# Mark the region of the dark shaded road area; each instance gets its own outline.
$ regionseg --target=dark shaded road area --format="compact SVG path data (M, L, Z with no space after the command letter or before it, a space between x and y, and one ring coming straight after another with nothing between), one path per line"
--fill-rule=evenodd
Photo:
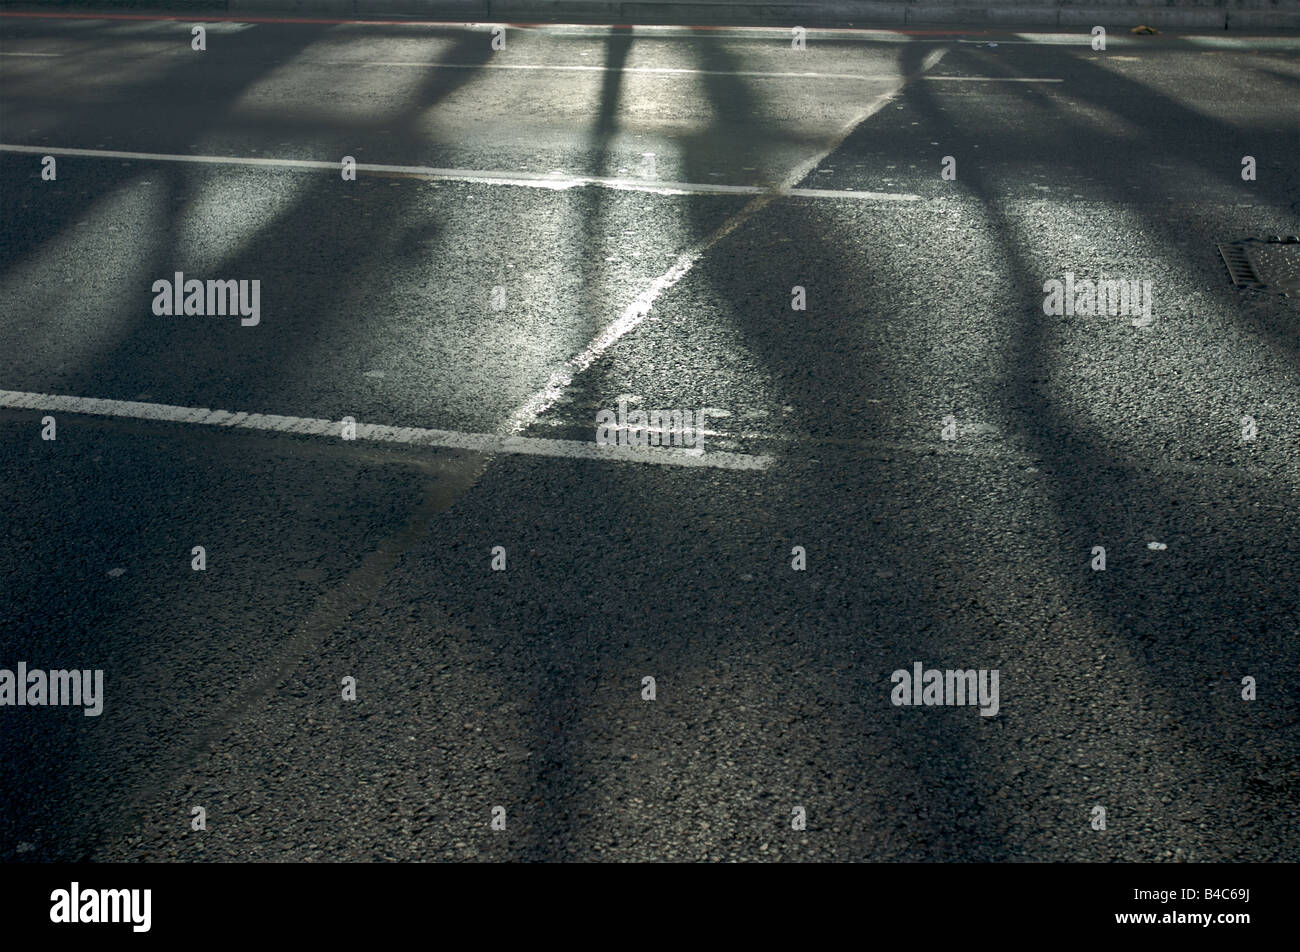
M188 22L0 17L0 594L0 669L102 670L104 708L0 705L0 858L7 860L565 860L1248 861L1300 859L1300 313L1295 298L1234 289L1218 244L1300 232L1300 41L1280 37L1120 36L1094 51L1087 35L810 32L803 51L781 30L511 26L497 50L489 27L211 23L197 52ZM700 458L588 458L598 412L626 406L708 411ZM893 671L923 668L998 671L998 708L893 704ZM185 278L260 281L259 317L155 313L155 281ZM1146 282L1150 314L1044 313L1047 282ZM347 439L317 421L403 428L382 439ZM269 425L215 425L209 411L287 417ZM480 453L455 435L521 440Z

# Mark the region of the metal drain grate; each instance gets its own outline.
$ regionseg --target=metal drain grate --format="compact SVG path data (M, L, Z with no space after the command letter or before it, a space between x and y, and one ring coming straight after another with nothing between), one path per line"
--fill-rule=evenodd
M1251 238L1218 246L1233 281L1237 287L1284 294L1300 294L1300 237L1294 236L1281 237L1273 236L1267 239Z

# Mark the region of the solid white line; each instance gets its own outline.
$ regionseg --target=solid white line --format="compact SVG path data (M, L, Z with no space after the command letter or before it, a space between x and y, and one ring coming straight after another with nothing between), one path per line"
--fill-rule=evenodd
M754 34L772 34L787 40L792 36L791 27L755 26L726 26L698 27L661 24L609 25L602 31L597 28L602 24L557 24L500 22L510 30L525 33L535 33L571 37L607 39L615 35L626 35L649 38L666 36L677 39L706 41L719 38L745 38ZM897 31L874 29L830 28L807 28L807 38L832 39L838 37L857 39L863 34L879 34L883 37L904 42L911 41L912 37L899 35ZM485 32L492 25L477 25L473 28Z
M477 70L482 69L601 73L609 72L639 74L729 76L753 78L778 78L848 80L874 82L897 82L898 74L853 74L814 72L730 71L664 67L614 67L599 65L502 64L458 64L410 61L321 61L303 60L295 65L361 67L406 67L426 69L458 69ZM1034 82L1061 83L1061 78L989 77L978 76L926 76L921 78L930 81L983 82Z
M1033 78L1011 77L984 77L962 76L927 76L922 78L928 81L982 82L1021 82L1044 83L1060 83L1064 81L1060 78Z
M799 188L777 189L778 196L786 196L810 198L866 200L877 201L921 201L921 196L910 193L891 193L867 191Z
M851 74L808 71L755 71L749 70L731 71L668 67L614 67L599 65L506 64L461 64L413 61L335 61L303 60L295 64L306 66L408 68L431 70L499 70L635 74L725 76L767 79L815 79L884 82L897 81L897 74ZM980 77L975 76L924 76L929 81L982 82L1034 82L1059 83L1064 80L1057 78ZM0 56L59 57L65 54L55 53L0 52Z
M573 379L592 365L622 338L646 319L655 301L683 278L708 251L769 205L780 193L779 189L756 197L706 238L692 245L679 256L672 267L657 278L581 351L554 372L546 384L514 413L504 428L506 432L521 433L558 401ZM903 77L893 89L876 97L862 112L851 119L823 149L792 169L782 181L780 189L788 190L818 167L859 125L886 105L906 84L908 77ZM947 50L935 49L922 60L921 73L932 68Z
M730 71L664 67L614 67L599 65L497 64L459 64L411 61L327 61L303 60L296 65L326 67L396 67L432 70L501 70L600 73L614 72L622 74L724 76L764 79L807 79L848 80L864 82L888 82L897 80L897 74L853 74L814 72ZM987 77L970 76L922 76L926 81L981 82L1062 83L1060 78ZM59 57L65 54L55 53L0 52L0 56Z
M850 190L802 189L786 187L743 186L701 183L692 183L595 176L567 176L549 173L491 171L364 163L357 163L358 172L407 175L438 181L457 181L484 184L561 190L589 186L666 195L704 194L711 195L733 194L754 196L771 194L782 196L881 201L916 201L921 197L914 194ZM326 169L337 172L341 169L341 162L255 157L189 155L0 144L0 152L146 161L158 161L296 169Z
M670 447L632 447L600 445L594 442L556 440L507 435L480 434L356 423L356 439L499 454L512 454L735 470L765 471L773 462L771 457L720 452L696 451ZM206 425L327 437L342 440L342 421L216 410L151 403L0 390L0 408L33 410Z
M884 82L897 80L897 74L851 74L812 72L731 71L665 67L614 67L599 65L504 64L460 64L412 61L327 61L299 60L294 65L324 66L383 67L407 67L425 69L457 69L478 70L483 69L602 73L607 72L660 75L702 75L759 78L789 78L834 79Z
M44 154L98 158L128 159L146 161L168 161L204 164L224 164L294 168L341 169L341 163L307 160L245 157L166 154L126 151L19 145L15 144L0 144L0 151L28 154Z

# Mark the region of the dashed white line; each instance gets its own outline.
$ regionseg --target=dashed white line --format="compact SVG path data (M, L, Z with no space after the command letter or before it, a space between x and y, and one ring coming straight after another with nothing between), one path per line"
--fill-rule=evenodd
M763 471L773 463L772 457L721 452L695 451L671 447L626 447L576 441L533 438L507 434L485 434L355 423L355 440L362 440L498 454L510 454L734 470ZM230 411L142 402L0 390L0 408L92 415L287 433L342 439L342 421Z

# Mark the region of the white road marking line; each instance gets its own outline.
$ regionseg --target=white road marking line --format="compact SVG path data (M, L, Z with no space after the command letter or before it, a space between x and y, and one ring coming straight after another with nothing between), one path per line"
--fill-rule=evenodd
M622 338L645 320L658 297L681 280L708 251L765 208L779 195L774 191L758 196L726 221L709 236L686 249L670 269L658 277L582 350L554 372L548 382L513 414L505 428L506 432L522 432L557 402L574 378L585 371ZM819 166L859 125L886 105L901 91L910 77L901 77L893 89L876 97L861 113L851 119L823 149L792 169L782 181L781 188L789 189ZM922 73L933 67L947 50L937 49L927 54L920 67Z
M519 33L606 39L618 34L649 37L667 36L684 41L698 40L708 42L720 39L764 40L767 33L788 40L791 28L768 26L681 26L642 24L638 25L575 25L502 21L488 22L443 21L422 19L378 20L314 17L256 17L187 15L183 12L164 15L93 13L44 13L29 11L0 11L0 18L60 19L70 21L118 21L128 25L138 23L150 28L161 22L192 22L208 24L209 28L237 24L244 29L261 25L329 24L342 31L394 27L487 32L499 25ZM867 43L914 43L918 40L965 43L988 46L1034 44L1072 46L1089 44L1091 37L1088 33L1024 32L1007 33L986 28L944 29L937 27L933 29L840 28L808 28L807 39ZM1286 48L1294 43L1294 37L1274 34L1248 34L1231 37L1191 34L1170 34L1186 45L1245 49ZM1142 46L1145 39L1116 33L1107 38L1113 45Z
M964 76L926 76L922 78L928 81L977 82L1016 82L1039 83L1060 83L1064 81L1060 78L1035 78L1013 77L986 77Z
M1284 34L1264 35L1239 35L1230 37L1201 34L1168 34L1176 37L1179 46L1206 47L1218 47L1232 49L1252 49L1287 48L1294 45L1296 38ZM1079 33L1049 33L1039 34L1018 32L1012 35L1017 39L994 36L983 38L959 38L952 42L985 46L993 45L1000 46L1024 45L1080 47L1085 53L1090 51L1091 36L1086 27L1081 27ZM1117 48L1151 50L1152 46L1146 37L1112 33L1107 35L1108 50Z
M329 24L343 31L365 32L376 28L401 27L416 31L429 28L486 33L499 26L523 34L604 39L617 35L637 37L668 37L684 41L725 39L762 40L771 35L789 41L790 27L756 26L685 26L642 24L548 24L501 20L485 22L445 21L425 19L378 20L302 16L298 17L188 15L183 12L156 15L83 12L79 14L20 11L0 11L0 18L26 18L77 21L116 21L128 26L139 25L148 30L160 23L189 22L217 25L238 24L245 27L263 25L304 25ZM812 28L807 29L807 39L897 42L915 42L915 35L966 35L987 31L904 31L874 28Z
M413 61L346 61L300 60L295 65L326 67L395 67L431 70L499 70L598 73L616 72L622 74L726 76L766 79L811 79L848 80L868 82L888 82L897 80L897 74L852 74L809 71L790 71L786 72L745 70L733 71L667 67L614 67L599 65L499 64L461 64ZM1028 82L1059 83L1064 81L1059 78L986 77L973 76L924 76L926 81L977 82ZM0 52L0 56L59 57L65 54L55 53Z
M687 75L728 76L754 78L778 78L848 80L872 82L890 82L898 80L897 74L855 74L812 72L730 71L667 67L614 67L599 65L501 64L458 64L410 61L324 61L302 60L295 65L342 67L405 67L427 69L483 69L602 73L607 72L660 75ZM928 81L977 82L1033 82L1056 83L1064 82L1059 78L993 77L980 76L923 76Z
M519 453L732 469L766 469L772 458L725 453L698 454L684 449L612 447L578 442L526 438L518 436L557 401L576 376L588 368L624 336L644 321L658 297L688 274L704 254L779 197L796 192L794 187L838 148L854 129L893 99L911 77L903 77L893 89L876 97L865 109L845 124L823 149L791 169L776 189L759 189L755 198L706 238L686 249L671 268L646 287L591 343L552 374L546 385L510 415L498 434L474 434L357 424L357 438L429 445L491 453ZM219 411L123 401L0 391L0 407L51 409L76 412L326 435L340 426L334 421ZM169 156L160 154L61 149L58 154L230 164L231 160L209 156ZM337 163L247 158L235 160L235 164L337 169ZM52 154L55 150L31 146L0 145L0 150L30 154ZM920 72L933 68L947 50L937 48L925 56ZM389 171L413 171L412 167L379 167ZM359 170L376 170L373 166L358 165Z
M731 38L746 39L757 34L760 40L764 34L774 35L787 40L791 35L790 27L754 26L735 25L729 26L686 26L662 24L606 25L604 30L597 29L603 24L571 24L513 23L504 21L499 24L517 32L574 37L608 39L612 36L625 34L634 37L668 36L675 39L694 40L709 40L717 38ZM829 28L808 28L806 37L828 39L837 36L856 39L862 34L879 34L883 37L910 42L911 37L898 35L896 31L875 29ZM491 25L465 25L471 29L483 31L491 29Z
M780 189L777 194L782 197L787 196L809 198L846 199L880 201L921 201L921 196L910 193L891 193L867 191L799 188Z
M772 457L721 452L695 451L671 447L641 447L603 446L593 442L532 438L515 435L477 434L421 428L356 423L356 439L420 446L428 446L485 453L527 455L733 470L763 471L773 463ZM194 424L319 436L342 440L341 421L217 410L152 403L0 390L0 408L33 410Z
M879 201L918 201L921 197L915 194L850 190L803 189L784 187L745 186L648 180L597 176L566 176L547 173L492 171L364 163L357 163L357 171L406 175L437 181L457 181L483 184L561 190L589 186L666 195L704 194L713 195L731 194L756 196L773 194L779 196ZM339 172L340 162L253 157L165 154L141 152L0 144L0 152L146 161L158 161L296 169L318 169Z
M666 67L614 67L599 65L501 64L462 64L410 61L329 61L299 60L294 65L374 67L407 67L425 69L461 69L476 70L483 69L602 73L607 72L660 75L702 75L759 78L791 78L834 79L887 82L897 80L897 74L854 74L806 72L732 71Z

